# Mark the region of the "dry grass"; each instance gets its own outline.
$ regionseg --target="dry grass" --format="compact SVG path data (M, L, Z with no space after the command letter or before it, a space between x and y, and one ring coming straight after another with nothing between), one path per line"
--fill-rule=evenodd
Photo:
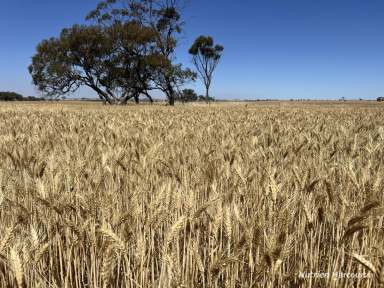
M383 178L384 150L384 106L376 103L331 103L262 102L254 104L187 105L178 107L146 106L117 108L91 104L0 104L0 287L286 287L380 287L384 282ZM370 273L371 278L300 278L300 273Z

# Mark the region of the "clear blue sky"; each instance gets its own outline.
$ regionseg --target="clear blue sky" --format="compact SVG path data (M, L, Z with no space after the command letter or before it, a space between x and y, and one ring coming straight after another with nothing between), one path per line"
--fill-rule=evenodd
M241 0L237 1L221 0L191 0L185 12L186 30L178 54L179 61L190 66L187 49L196 36L203 34L210 34L221 44L225 45L225 54L215 76L212 93L216 98L311 98L316 99L337 98L374 98L384 95L384 0ZM82 22L88 11L95 7L99 0L1 0L0 12L0 91L11 90L27 95L37 95L27 69L36 46L42 39L57 35L63 27ZM75 97L94 96L91 91L81 90ZM191 86L202 93L202 86L198 83Z

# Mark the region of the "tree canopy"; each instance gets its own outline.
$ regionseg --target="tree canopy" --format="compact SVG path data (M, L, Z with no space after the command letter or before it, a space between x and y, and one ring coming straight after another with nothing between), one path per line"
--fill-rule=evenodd
M101 99L111 104L123 103L132 98L137 99L140 94L144 94L150 97L148 93L150 89L149 83L152 79L154 70L166 65L166 59L157 54L154 48L156 44L153 32L149 29L131 22L123 24L117 23L109 27L76 25L68 29L63 29L59 38L52 38L41 42L37 49L37 53L32 60L32 64L29 68L34 84L42 91L50 96L61 96L68 93L72 93L82 86L86 86L94 90Z

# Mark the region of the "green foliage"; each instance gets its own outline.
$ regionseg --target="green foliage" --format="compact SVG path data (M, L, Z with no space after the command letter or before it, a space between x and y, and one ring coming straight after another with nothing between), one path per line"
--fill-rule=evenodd
M220 45L214 45L214 41L212 37L210 36L199 36L195 41L189 51L189 53L193 55L193 56L197 56L199 54L208 59L219 60L224 49L224 47Z
M75 25L71 28L67 29L63 29L59 38L51 38L43 41L38 45L36 54L32 59L32 64L28 67L34 83L40 91L44 92L48 96L61 96L66 94L75 92L80 86L85 85L90 87L96 84L96 76L97 74L102 82L103 75L101 67L104 62L107 53L111 51L110 43L107 42L100 28Z

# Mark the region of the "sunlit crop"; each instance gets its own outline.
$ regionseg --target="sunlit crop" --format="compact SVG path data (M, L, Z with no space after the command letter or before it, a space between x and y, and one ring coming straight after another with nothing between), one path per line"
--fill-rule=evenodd
M191 105L170 106L154 105L111 107L93 104L0 104L0 287L278 287L379 287L384 284L383 176L384 166L384 106L376 103L356 104L306 104L279 102L276 103ZM330 277L317 277L308 273L329 273ZM335 277L336 273L345 273L345 277ZM347 277L361 272L362 277Z

